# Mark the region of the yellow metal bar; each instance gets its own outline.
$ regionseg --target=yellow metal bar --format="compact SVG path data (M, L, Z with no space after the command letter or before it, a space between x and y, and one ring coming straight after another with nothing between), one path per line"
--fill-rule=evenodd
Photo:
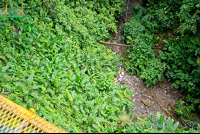
M65 131L52 124L40 117L30 111L29 111L15 103L4 97L0 95L0 124L7 126L9 125L11 127L16 131L19 133L24 132L40 132L45 133L43 132L50 133L66 133Z
M22 10L17 14L24 14L23 11L23 2L22 4Z
M7 11L7 3L6 5L6 10L1 14L9 14Z

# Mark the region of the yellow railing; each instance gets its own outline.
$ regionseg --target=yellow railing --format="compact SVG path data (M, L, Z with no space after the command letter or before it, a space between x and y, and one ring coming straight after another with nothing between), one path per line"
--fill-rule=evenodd
M20 132L27 133L66 133L66 132L56 126L52 124L40 117L30 111L29 111L15 103L4 97L0 95L0 133L5 132L9 132L22 133Z

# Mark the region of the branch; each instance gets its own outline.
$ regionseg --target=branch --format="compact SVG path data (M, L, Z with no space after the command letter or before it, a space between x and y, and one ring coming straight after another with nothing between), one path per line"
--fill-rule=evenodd
M150 47L153 49L162 49L162 47Z
M156 97L155 97L153 92L151 88L151 91L154 98L161 108L170 116L175 120L173 121L177 121L176 118L175 118L164 108L162 106L157 100Z
M98 41L100 43L110 45L115 45L120 46L131 47L135 47L135 45L128 45L115 43L110 42ZM150 47L153 49L162 49L162 47Z
M140 101L145 105L149 107L151 105L149 105L142 100Z
M124 46L134 47L136 45L128 45L115 43L109 42L99 41L99 43L111 45Z

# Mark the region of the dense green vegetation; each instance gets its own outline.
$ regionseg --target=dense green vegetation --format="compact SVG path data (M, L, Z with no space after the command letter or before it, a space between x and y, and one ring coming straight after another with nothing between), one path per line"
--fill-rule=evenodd
M170 80L174 81L172 87L179 88L187 95L184 107L190 110L182 110L177 106L175 111L178 115L183 116L188 115L187 111L188 112L199 112L200 108L200 97L199 99L200 91L200 67L199 63L200 59L200 4L199 0L190 0L192 1L185 0L181 1L177 0L149 0L145 8L141 7L137 4L132 5L133 16L128 22L124 24L125 30L124 36L127 44L133 44L137 47L128 49L129 54L126 63L127 69L133 73L135 73L143 79L145 79L147 86L148 86L162 80L163 76L165 76ZM157 45L164 46L163 50L159 52L159 58L154 58L154 54L152 50L151 51L151 46L159 46Z
M124 36L127 44L133 44L137 47L129 48L128 50L129 54L128 56L129 60L126 63L126 69L132 72L133 73L137 73L137 75L141 78L146 80L145 82L147 85L148 86L151 84L156 84L158 81L162 81L163 75L164 70L165 72L166 65L162 63L161 62L159 59L156 59L153 51L151 48L153 44L152 42L153 36L149 35L145 30L145 27L140 24L140 22L138 22L138 20L133 17L124 25L125 32Z
M26 108L34 108L37 114L50 122L69 132L114 132L119 130L110 128L104 124L108 118L116 116L116 112L125 114L127 109L132 111L134 105L129 100L133 93L125 87L120 90L118 88L114 90L113 85L114 74L117 74L117 68L120 57L115 56L111 51L107 51L103 45L97 43L96 40L107 38L110 36L109 32L116 32L115 17L120 13L116 9L122 9L123 2L113 2L116 7L110 8L109 1L103 3L99 6L92 7L94 1L90 1L81 3L76 2L76 7L73 2L65 1L60 2L55 0L47 2L42 7L42 3L33 8L27 9L25 11L38 37L38 40L31 34L20 26L16 24L17 33L15 33L15 58L13 63L6 73L0 73L0 87L2 94L9 99ZM0 71L4 70L8 62L12 59L12 22L9 18L0 19L1 32L0 36L1 42L0 54L1 58L0 62L1 66ZM25 7L32 6L42 1L37 1L24 3ZM21 1L15 2L11 2L15 6L21 6ZM24 26L26 21L19 20ZM114 121L107 122L112 125Z
M133 104L130 100L133 92L125 87L113 89L113 84L114 74L117 74L118 63L121 57L116 55L109 50L107 51L105 47L96 41L103 40L111 37L111 33L117 31L116 23L116 18L120 17L125 5L126 1L120 0L78 0L74 1L66 0L62 1L50 0L41 3L41 0L30 1L20 0L10 2L15 7L21 6L21 2L24 2L25 11L38 37L38 39L28 31L19 25L15 24L16 28L15 37L15 47L14 60L10 68L4 73L0 73L0 90L2 95L27 109L32 108L36 109L36 114L68 132L188 132L182 129L178 129L178 122L173 125L173 120L169 118L165 125L163 115L157 114L155 123L152 115L146 120L138 118L137 122L133 126L133 119L124 120L123 117L132 117ZM132 54L132 58L137 58L138 60L133 59L129 60L139 67L139 69L133 65L129 68L136 71L141 78L147 78L147 85L161 81L167 64L160 61L164 58L156 59L151 49L153 37L143 25L137 22L138 29L133 29L126 33L126 39L133 43L138 43ZM0 71L4 71L9 63L12 59L12 21L8 18L4 18L0 20ZM130 20L129 28L138 20L134 18ZM23 25L27 25L25 20L19 21ZM0 7L4 7L4 3L0 3ZM189 132L197 132L193 128ZM30 6L35 6L31 8L25 8ZM133 35L128 32L136 33ZM200 128L197 126L198 132Z

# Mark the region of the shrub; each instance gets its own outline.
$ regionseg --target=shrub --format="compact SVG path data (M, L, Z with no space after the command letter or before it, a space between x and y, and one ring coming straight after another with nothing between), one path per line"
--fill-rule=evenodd
M125 63L127 71L129 71L133 73L133 74L137 74L140 77L145 80L145 82L147 85L148 86L152 84L156 84L158 81L162 81L165 68L165 64L161 63L160 60L155 58L153 50L151 49L152 45L152 36L147 33L144 26L141 25L139 21L138 21L133 17L127 22L123 25L123 31L125 31L124 36L125 39L127 44L134 45L136 46L132 48L128 48L128 61Z

